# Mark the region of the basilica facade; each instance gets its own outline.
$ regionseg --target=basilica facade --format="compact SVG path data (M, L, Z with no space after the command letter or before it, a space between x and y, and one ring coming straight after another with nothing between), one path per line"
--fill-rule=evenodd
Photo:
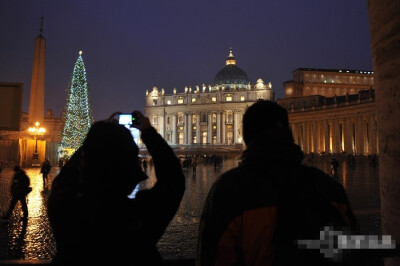
M183 91L179 92L175 87L170 95L163 90L155 87L150 91L146 91L146 102L145 113L149 118L152 124L170 145L191 145L195 144L207 146L228 145L243 144L242 131L242 117L247 107L251 105L259 99L274 100L274 93L271 82L265 83L262 79L258 79L254 85L250 82L246 73L236 65L236 61L231 49L226 60L226 65L216 75L212 84L205 84L185 87Z

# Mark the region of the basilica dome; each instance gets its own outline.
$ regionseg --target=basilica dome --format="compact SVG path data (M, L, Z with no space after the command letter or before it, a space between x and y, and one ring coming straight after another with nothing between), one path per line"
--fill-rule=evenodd
M240 84L245 85L249 84L249 80L246 73L240 68L236 66L236 61L232 53L231 49L228 57L226 61L226 66L218 72L214 79L214 86L229 84Z

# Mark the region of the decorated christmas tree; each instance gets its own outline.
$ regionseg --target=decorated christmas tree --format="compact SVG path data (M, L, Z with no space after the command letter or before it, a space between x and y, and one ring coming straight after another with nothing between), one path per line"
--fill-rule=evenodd
M79 56L75 64L71 81L67 89L67 99L63 117L64 127L61 133L61 140L59 152L61 157L68 158L81 146L90 127L93 122L88 85L84 63L82 57L82 51L80 51Z

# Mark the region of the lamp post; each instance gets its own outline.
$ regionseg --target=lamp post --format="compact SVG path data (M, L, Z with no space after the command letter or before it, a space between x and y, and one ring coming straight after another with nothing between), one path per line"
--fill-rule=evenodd
M34 136L35 144L35 148L32 159L32 166L40 166L39 157L37 147L38 139L37 141L37 137L38 135L42 135L46 132L45 128L39 127L39 122L36 122L34 127L29 127L28 130L29 133Z

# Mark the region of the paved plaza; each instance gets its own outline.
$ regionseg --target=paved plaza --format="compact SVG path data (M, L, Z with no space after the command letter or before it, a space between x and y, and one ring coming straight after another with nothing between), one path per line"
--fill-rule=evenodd
M25 169L30 178L33 190L28 197L29 218L26 224L21 219L22 211L18 203L8 223L0 222L0 259L50 259L54 255L55 243L46 213L46 202L51 186L51 182L59 171L59 167L53 167L49 179L49 183L44 188L40 168L29 168ZM221 168L214 169L213 165L207 165L203 162L198 163L196 176L193 176L192 169L184 169L186 180L186 191L179 209L174 219L170 224L165 234L160 241L158 246L161 253L167 257L194 257L199 219L207 193L212 184L221 173L236 166L240 162L236 159L225 159ZM380 203L378 166L372 166L366 157L357 159L357 165L353 168L348 167L347 163L344 159L340 160L339 173L337 178L344 186L349 196L351 204L360 222L362 234L373 235L380 235ZM0 214L6 212L10 199L10 188L13 172L11 168L5 168L1 174L0 183ZM305 159L305 164L313 165L328 173L330 172L329 157L316 157L312 160ZM144 182L143 187L151 187L154 183L154 168L150 167L147 173L151 178Z

